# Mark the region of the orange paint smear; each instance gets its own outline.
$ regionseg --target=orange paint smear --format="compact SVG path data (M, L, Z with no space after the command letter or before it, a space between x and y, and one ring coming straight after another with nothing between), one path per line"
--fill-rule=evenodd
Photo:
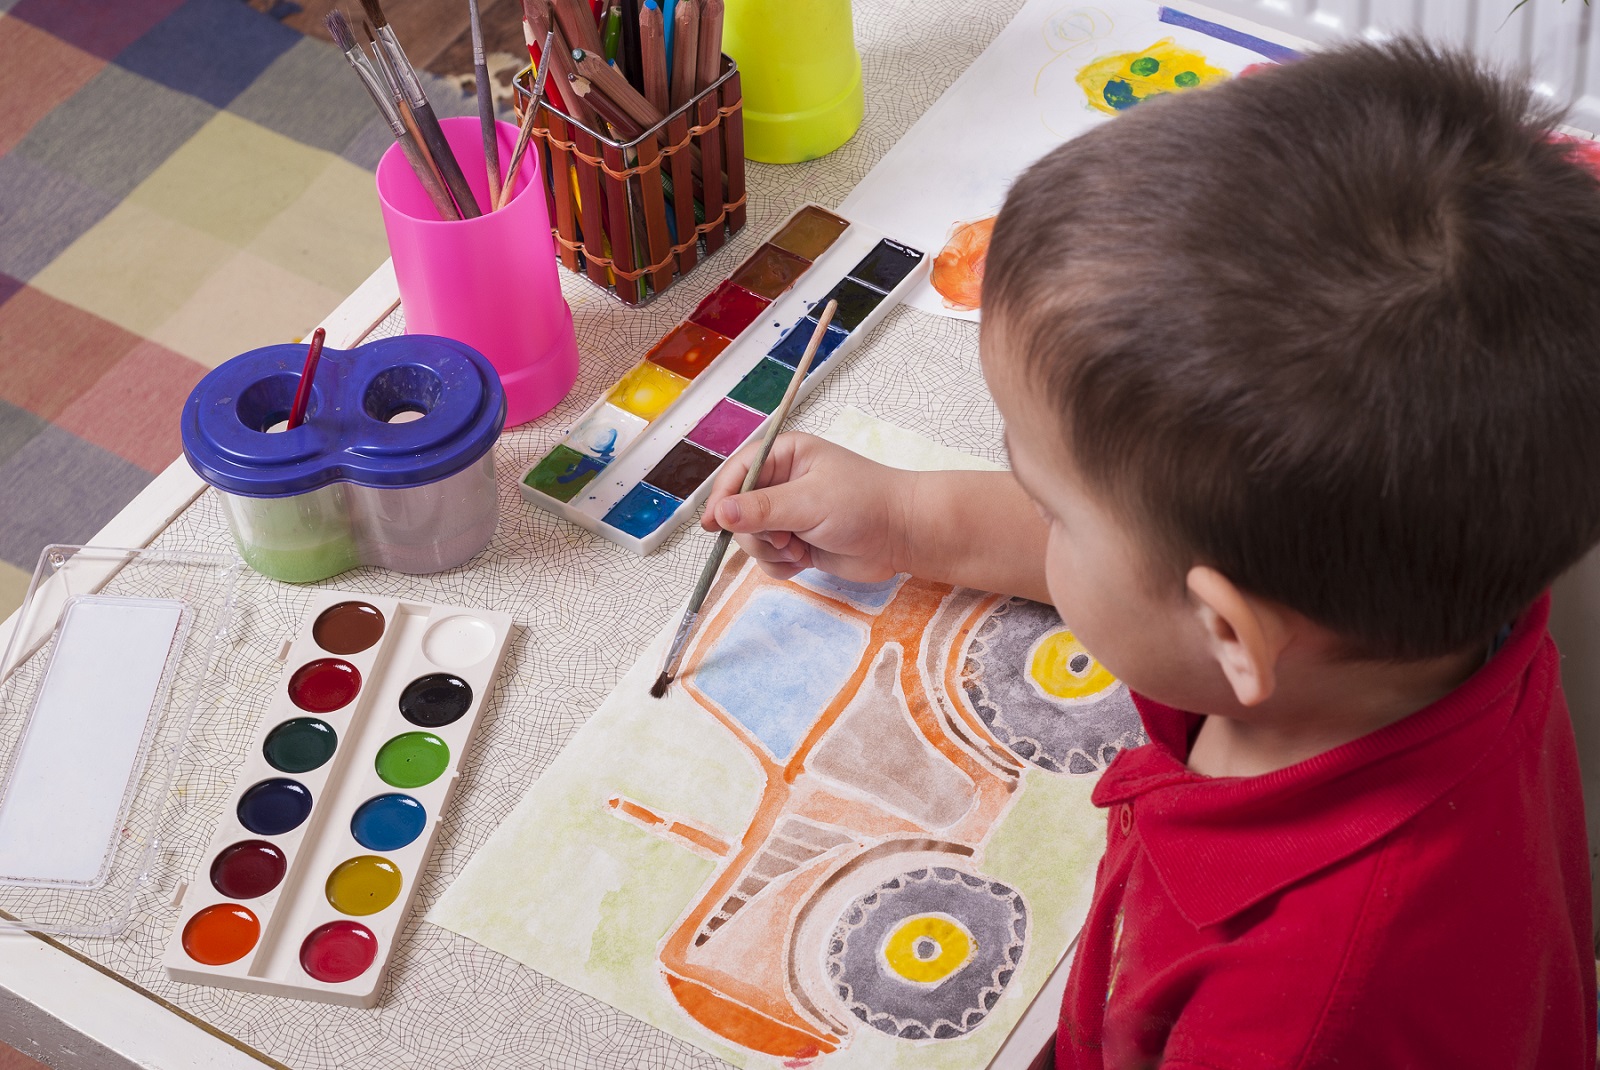
M977 310L980 306L985 261L996 217L988 218L959 225L931 266L930 283L950 308L963 311Z
M674 996L690 1016L720 1036L750 1050L786 1059L810 1059L837 1049L837 1038L830 1035L817 1036L772 1020L719 994L696 982L665 972L665 977Z

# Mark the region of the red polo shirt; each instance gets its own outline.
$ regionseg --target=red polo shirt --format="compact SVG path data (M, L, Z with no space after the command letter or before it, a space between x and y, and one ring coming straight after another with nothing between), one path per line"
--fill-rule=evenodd
M1588 861L1576 750L1547 623L1548 597L1532 606L1491 661L1448 696L1393 725L1289 768L1251 778L1206 778L1184 764L1197 717L1146 700L1138 704L1152 743L1119 754L1094 790L1094 802L1109 809L1108 845L1067 989L1057 1041L1058 1068L1413 1068L1589 1068L1595 1065L1596 1001Z

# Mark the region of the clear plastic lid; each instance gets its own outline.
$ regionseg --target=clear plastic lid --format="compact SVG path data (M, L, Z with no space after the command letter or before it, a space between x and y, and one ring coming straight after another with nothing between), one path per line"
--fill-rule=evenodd
M242 563L236 556L56 545L45 548L0 662L0 927L69 935L108 936L125 931L144 897L161 895L159 859L175 773L198 708L219 698L227 682L220 663Z

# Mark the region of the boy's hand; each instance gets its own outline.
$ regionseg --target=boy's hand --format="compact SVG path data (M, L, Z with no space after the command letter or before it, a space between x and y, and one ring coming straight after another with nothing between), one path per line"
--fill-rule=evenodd
M701 522L706 531L730 530L738 543L770 575L784 580L811 566L844 579L865 582L882 581L903 570L906 517L915 474L881 465L819 438L803 433L784 433L776 439L764 465L757 488L745 494L738 493L758 445L753 442L730 459L714 481Z

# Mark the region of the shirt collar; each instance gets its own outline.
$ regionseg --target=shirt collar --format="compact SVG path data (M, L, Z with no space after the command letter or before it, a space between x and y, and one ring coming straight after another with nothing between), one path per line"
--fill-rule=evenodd
M1183 916L1198 928L1223 921L1274 893L1378 841L1454 787L1485 759L1511 725L1525 695L1541 708L1555 682L1554 659L1541 659L1540 671L1528 671L1546 643L1549 600L1545 594L1523 616L1502 648L1461 686L1434 703L1378 731L1290 767L1252 778L1208 778L1187 770L1185 763L1195 716L1136 696L1151 744L1121 752L1097 784L1092 799L1101 807L1137 800L1135 819L1144 848L1164 887Z

